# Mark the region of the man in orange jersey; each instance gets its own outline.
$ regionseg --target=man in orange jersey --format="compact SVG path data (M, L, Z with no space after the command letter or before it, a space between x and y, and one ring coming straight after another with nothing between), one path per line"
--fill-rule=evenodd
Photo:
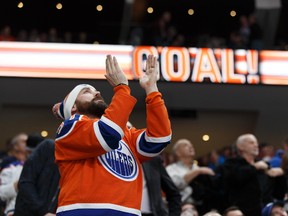
M106 59L106 79L114 89L114 95L109 106L105 103L99 92L92 85L83 84L76 86L66 97L63 102L54 105L53 110L55 115L64 119L57 131L55 143L55 156L61 176L57 216L83 215L88 216L110 215L125 216L141 216L140 210L142 190L142 176L141 163L161 153L171 139L171 128L167 110L157 86L157 75L159 71L159 66L156 57L148 55L145 72L139 79L140 86L146 91L146 129L137 129L133 127L129 130L126 125L136 102L135 98L131 96L127 78L119 66L115 57L108 55Z

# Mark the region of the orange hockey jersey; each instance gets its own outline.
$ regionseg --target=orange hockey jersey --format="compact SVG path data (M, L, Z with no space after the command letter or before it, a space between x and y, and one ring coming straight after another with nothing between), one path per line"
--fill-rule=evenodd
M171 128L167 111L160 93L154 92L148 95L146 99L147 118L146 123L148 128L139 130L134 128L130 129L125 127L136 101L136 99L130 95L130 89L126 86L120 86L114 88L115 93L110 104L106 110L104 115L99 119L91 119L82 115L75 115L61 124L57 131L55 145L55 151L56 163L58 164L61 176L60 183L60 191L58 203L57 216L73 216L77 215L94 216L102 215L129 216L141 215L140 208L142 192L142 173L140 164L144 161L159 154L171 140Z

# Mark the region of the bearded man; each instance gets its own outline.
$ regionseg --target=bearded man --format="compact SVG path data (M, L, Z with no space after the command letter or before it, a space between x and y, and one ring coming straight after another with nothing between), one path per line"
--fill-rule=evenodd
M157 75L159 71L159 66L156 57L148 55L145 72L139 79L140 86L146 91L146 107L147 117L145 129L130 128L126 126L137 99L131 96L127 78L119 66L115 57L108 55L106 61L106 79L114 89L114 95L110 104L106 105L99 91L87 84L82 84L75 87L62 102L55 105L53 109L54 114L64 119L57 131L55 143L55 157L61 176L57 216L83 215L88 216L110 215L125 216L141 216L140 210L142 191L142 172L141 163L159 155L171 140L171 128L167 110L157 86Z

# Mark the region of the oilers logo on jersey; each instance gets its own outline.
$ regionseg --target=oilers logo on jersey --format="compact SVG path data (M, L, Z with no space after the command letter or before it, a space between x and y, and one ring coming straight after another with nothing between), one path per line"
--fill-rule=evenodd
M98 158L100 162L107 171L116 177L122 180L127 181L131 181L135 180L138 175L139 169L135 159L131 151L126 143L122 141L119 142L119 147L116 149L112 151L98 157Z

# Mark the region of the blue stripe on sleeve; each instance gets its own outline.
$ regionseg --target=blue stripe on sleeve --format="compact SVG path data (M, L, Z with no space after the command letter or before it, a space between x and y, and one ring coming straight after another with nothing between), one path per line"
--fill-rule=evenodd
M147 142L145 138L145 133L142 133L141 137L139 141L139 146L140 150L146 153L156 154L162 151L170 142L171 141L165 142Z
M99 120L98 124L100 132L103 138L107 144L111 149L115 149L118 148L119 144L119 142L122 138L120 133L114 129L100 120Z

